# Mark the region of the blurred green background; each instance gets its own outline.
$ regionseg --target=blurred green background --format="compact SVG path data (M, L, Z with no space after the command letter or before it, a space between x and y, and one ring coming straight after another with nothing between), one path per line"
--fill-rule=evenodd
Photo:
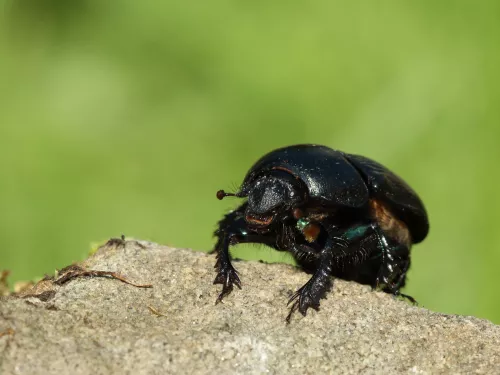
M476 315L500 323L500 220L499 177L498 172L500 129L500 1L443 1L231 1L217 0L195 4L183 1L2 0L0 27L0 269L12 269L12 280L30 279L84 258L92 243L124 234L161 243L207 251L213 246L212 232L218 219L238 202L229 199L219 202L214 192L237 186L252 163L270 149L295 143L315 142L376 159L406 179L426 203L432 228L428 239L413 249L413 265L406 290L424 306L437 311ZM233 253L244 258L290 261L287 256L262 247L240 246Z

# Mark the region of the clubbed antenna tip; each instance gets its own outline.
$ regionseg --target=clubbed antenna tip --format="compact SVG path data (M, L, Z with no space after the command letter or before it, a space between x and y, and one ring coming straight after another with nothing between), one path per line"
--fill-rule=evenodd
M227 193L223 190L218 190L220 191L217 191L216 195L219 200L221 200L226 197L229 196L236 196L236 194L232 193Z

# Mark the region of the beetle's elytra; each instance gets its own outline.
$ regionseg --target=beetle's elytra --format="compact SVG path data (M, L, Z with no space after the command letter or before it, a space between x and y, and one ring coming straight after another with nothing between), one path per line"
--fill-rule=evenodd
M294 294L289 302L293 303L287 321L297 309L304 315L309 307L318 309L320 300L331 286L332 276L367 284L385 292L397 295L405 284L406 274L410 266L410 251L412 244L419 243L427 236L429 225L425 208L417 194L399 177L382 165L366 157L344 153L324 146L305 144L276 149L259 159L248 172L238 192L229 194L221 190L217 192L217 197L234 196L247 199L244 203L221 220L215 233L218 240L213 251L217 256L215 284L223 284L217 303L232 291L234 284L241 288L240 280L230 261L229 246L238 243L261 243L280 251L289 251L303 269L312 273L311 279Z

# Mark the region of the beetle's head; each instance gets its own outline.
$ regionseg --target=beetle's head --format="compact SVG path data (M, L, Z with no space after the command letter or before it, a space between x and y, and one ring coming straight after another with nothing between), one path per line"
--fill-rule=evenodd
M218 192L217 197L221 200L224 196L233 195L240 197L248 197L248 204L245 213L245 220L249 226L257 230L267 231L278 217L285 216L289 209L303 199L302 188L301 184L297 179L287 172L277 170L271 172L256 179L249 184L243 185L241 191L235 194L226 193L222 191Z

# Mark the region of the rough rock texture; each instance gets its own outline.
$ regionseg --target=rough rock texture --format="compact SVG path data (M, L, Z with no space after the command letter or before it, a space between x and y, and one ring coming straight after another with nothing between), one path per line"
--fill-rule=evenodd
M135 283L151 283L153 288L139 288L115 279L96 277L79 277L59 286L51 280L45 280L17 297L4 297L0 303L0 374L234 374L282 373L293 374L351 373L355 374L500 373L500 327L476 318L439 314L415 307L384 294L373 292L367 287L337 280L332 292L322 303L320 311L310 311L305 319L297 313L289 326L285 324L287 297L307 280L309 276L290 266L255 262L235 262L243 283L243 290L235 290L222 304L214 305L220 286L214 286L214 256L183 249L175 249L146 242L115 242L101 248L81 266L92 270L115 271Z

